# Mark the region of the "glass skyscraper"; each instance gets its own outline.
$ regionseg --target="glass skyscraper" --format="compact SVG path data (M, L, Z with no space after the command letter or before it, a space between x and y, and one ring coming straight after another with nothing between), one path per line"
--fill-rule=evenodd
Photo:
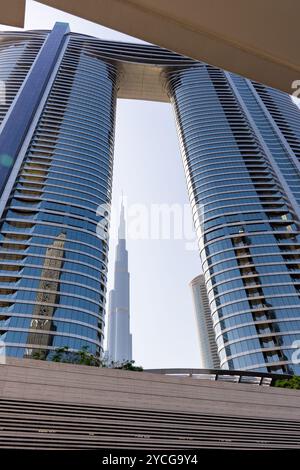
M58 23L52 31L7 32L0 35L0 78L6 85L6 100L0 107L1 222L0 233L0 340L5 340L9 354L23 357L32 355L34 351L47 353L61 345L76 350L88 345L90 352L100 356L102 351L107 265L107 240L97 238L97 223L108 214L97 210L98 205L110 204L111 194L116 97L170 102L174 108L208 296L221 367L262 371L300 373L300 366L293 363L292 355L295 350L295 341L300 340L300 136L299 111L288 95L208 65L196 62L155 46L111 42L69 32L67 25Z
M210 369L220 369L220 362L217 350L217 345L212 320L211 312L206 288L204 275L202 274L194 278L190 283L192 293L195 316L199 341L201 368Z
M2 36L2 58L10 57L7 85L14 83L14 93L23 82L23 87L8 111L7 120L2 129L3 134L10 125L13 134L16 120L10 122L9 117L21 102L17 118L26 128L15 154L5 147L6 141L1 148L2 174L8 174L2 197L2 221L0 231L1 248L0 257L0 316L1 340L6 342L7 354L22 357L38 352L46 355L54 349L66 346L75 351L86 345L91 353L98 355L102 352L107 267L107 241L98 239L96 231L99 218L97 207L110 202L117 72L113 64L99 60L91 44L83 46L80 38L69 36L67 26L58 24L51 33L18 33L13 38L10 32ZM32 108L32 115L26 123L27 114L23 117L25 105ZM39 84L41 89L38 102L34 103ZM52 64L49 51L50 47L54 57ZM42 72L46 67L48 72L43 76Z
M221 364L223 368L278 372L300 372L299 366L292 363L292 356L296 346L294 342L300 339L300 249L299 216L300 164L299 160L300 112L289 96L230 73L202 64L168 73L169 90L175 109L188 185L195 223L199 238L200 252ZM199 209L199 204L204 206L204 215Z

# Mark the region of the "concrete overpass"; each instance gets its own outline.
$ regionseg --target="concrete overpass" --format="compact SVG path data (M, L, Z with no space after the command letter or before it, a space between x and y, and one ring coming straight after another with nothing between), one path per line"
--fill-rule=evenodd
M299 21L300 11L300 2L296 0L250 0L246 1L230 0L144 0L40 0L40 3L53 7L174 51L242 75L289 93L293 92L291 85L294 80L300 80L300 57L298 49L300 41ZM25 0L1 0L0 22L4 24L24 27Z

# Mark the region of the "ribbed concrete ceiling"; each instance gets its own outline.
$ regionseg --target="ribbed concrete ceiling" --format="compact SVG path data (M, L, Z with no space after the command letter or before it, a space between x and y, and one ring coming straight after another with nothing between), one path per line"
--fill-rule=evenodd
M42 0L41 2L130 35L234 72L290 93L293 91L291 85L294 80L300 79L300 56L299 52L300 36L299 20L300 16L300 0L165 0Z
M299 22L300 12L300 0L150 0L40 0L41 3L48 5L130 35L234 72L290 93L294 92L291 86L294 80L300 80L300 56L299 52L300 36ZM0 19L2 23L18 26L23 14L24 0L2 0L1 4Z
M0 5L0 23L5 25L19 27L24 27L25 9L25 0L1 0Z

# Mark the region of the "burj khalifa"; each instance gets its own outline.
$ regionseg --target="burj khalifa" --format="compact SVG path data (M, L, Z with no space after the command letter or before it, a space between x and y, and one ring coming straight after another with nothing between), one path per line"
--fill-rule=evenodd
M114 288L110 291L109 300L108 323L108 351L107 355L109 363L122 363L132 361L132 336L130 332L130 275L128 269L128 252L126 248L126 227L125 222L124 207L122 202L118 235L118 243L116 249L116 255L114 277Z

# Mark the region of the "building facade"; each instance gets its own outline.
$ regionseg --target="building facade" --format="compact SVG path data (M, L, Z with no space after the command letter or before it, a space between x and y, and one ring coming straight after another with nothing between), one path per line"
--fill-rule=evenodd
M79 39L70 37L67 25L57 23L52 32L19 33L12 39L10 34L2 35L2 57L9 57L8 86L14 86L8 96L7 112L2 121L0 140L1 155L8 155L1 168L2 182L1 213L0 290L1 340L5 341L7 354L22 357L37 353L47 354L59 347L67 347L73 351L85 347L95 355L101 355L103 340L108 248L106 240L97 238L97 228L100 218L97 208L110 202L116 94L117 70L114 65L97 59L97 54L91 45L86 49ZM21 125L16 149L10 141L16 121ZM40 72L46 68L46 75ZM4 165L8 159L11 165ZM17 96L13 102L13 93Z
M90 352L100 355L102 350L107 264L107 239L97 238L97 223L108 216L97 207L110 203L111 190L116 97L170 102L174 108L208 296L221 367L284 373L300 373L300 367L292 360L300 335L300 235L299 231L300 209L300 137L299 110L287 95L240 77L153 46L111 42L69 32L65 24L57 24L51 32L43 31L2 33L0 44L3 79L7 84L7 102L1 106L0 151L1 177L0 278L1 340L5 340L9 354L22 357L32 349L49 351L64 345L76 350L88 345ZM50 268L57 271L47 303L47 318L41 314L39 293L48 294L44 281L48 269L46 259L55 242L63 232L64 239L57 265ZM27 342L33 336L32 325L43 325L46 318L51 328L34 330L35 345Z
M128 268L128 252L126 248L126 231L124 209L123 202L121 208L120 222L118 234L118 243L116 249L116 254L114 274L114 287L109 294L108 323L108 342L107 359L109 364L114 363L122 363L132 361L132 336L130 332L130 276Z
M299 110L292 102L289 96L245 79L204 64L169 72L169 90L175 110L196 229L198 233L200 252L218 348L221 368L250 369L273 372L299 372L299 365L293 363L293 354L300 338L299 265L299 185L300 181L299 162Z
M201 367L207 369L220 368L220 363L212 320L208 296L207 294L204 275L199 275L192 280L190 284L193 299L193 303L199 341Z

